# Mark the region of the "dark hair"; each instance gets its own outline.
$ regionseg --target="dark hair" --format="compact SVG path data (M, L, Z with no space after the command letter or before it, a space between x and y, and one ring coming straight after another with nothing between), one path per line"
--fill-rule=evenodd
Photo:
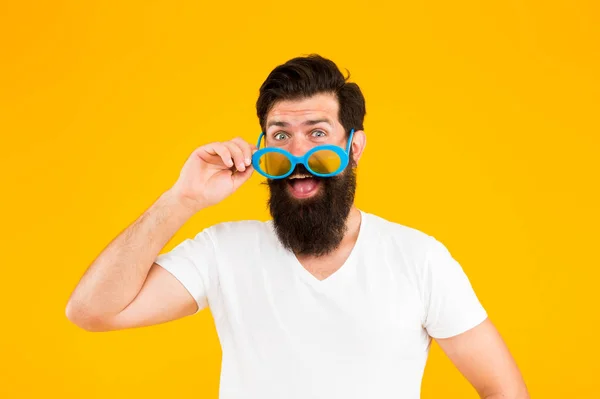
M304 57L296 57L273 69L260 88L259 95L256 105L257 114L262 131L266 129L266 117L276 102L283 100L296 100L310 97L317 94L326 93L334 94L338 100L339 110L338 118L346 133L351 129L364 130L363 124L366 111L364 97L358 85L347 81L350 77L349 70L346 79L342 74L334 62L317 54L311 54Z

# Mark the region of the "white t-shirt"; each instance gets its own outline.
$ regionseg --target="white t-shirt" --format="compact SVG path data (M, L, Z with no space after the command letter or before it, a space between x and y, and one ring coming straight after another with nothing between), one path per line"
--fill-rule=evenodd
M220 399L366 399L418 399L431 338L446 338L462 333L483 322L487 316L460 265L438 240L420 231L361 211L362 219L357 241L348 259L338 271L323 280L318 280L301 265L293 253L285 249L278 240L271 222L247 221L219 223L204 230L191 239L186 239L168 253L159 255L156 262L174 275L197 301L200 310L209 306L214 319L222 349Z

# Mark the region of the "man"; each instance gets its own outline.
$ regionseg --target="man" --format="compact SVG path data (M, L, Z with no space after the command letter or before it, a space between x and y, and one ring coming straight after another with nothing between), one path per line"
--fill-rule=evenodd
M517 366L473 291L467 277L442 243L422 232L361 211L354 206L355 169L367 143L363 125L366 104L358 85L347 81L332 61L314 55L292 59L274 69L262 85L256 107L262 131L258 147L239 139L203 145L191 154L174 186L162 195L144 214L109 244L85 273L69 300L66 311L68 319L88 331L106 331L153 325L188 316L210 306L218 331L223 353L220 392L221 399L343 398L418 399L422 377L432 337L483 398L528 398L527 391ZM220 202L248 180L255 170L268 177L271 221L224 222L208 228L163 255L158 253L190 216Z

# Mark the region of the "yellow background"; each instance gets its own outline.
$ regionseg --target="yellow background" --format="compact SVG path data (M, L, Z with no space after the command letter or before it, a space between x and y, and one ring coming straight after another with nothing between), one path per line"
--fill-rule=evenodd
M510 346L534 398L597 398L600 354L598 347L598 235L599 213L600 7L598 1L369 1L257 1L253 2L151 1L4 1L0 6L1 238L2 247L0 373L0 398L154 398L177 397L217 398L221 351L209 311L159 326L108 333L87 333L68 322L63 311L70 292L99 252L174 182L188 154L199 145L240 135L253 143L260 131L254 109L259 87L272 68L290 58L316 52L348 69L367 97L367 149L359 167L357 204L364 210L429 233L444 242L468 274L484 306ZM263 179L256 174L240 191L217 206L194 216L169 243L165 251L204 227L221 221L268 217ZM423 398L476 398L475 393L434 344L423 382Z

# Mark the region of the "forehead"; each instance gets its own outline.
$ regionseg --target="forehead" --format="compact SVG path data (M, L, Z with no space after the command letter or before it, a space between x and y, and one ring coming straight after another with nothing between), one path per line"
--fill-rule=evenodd
M338 112L339 106L336 97L332 94L319 94L311 97L295 100L283 100L276 103L274 105L267 115L266 122L267 126L272 122L276 121L285 122L293 126L302 124L305 120L324 119L328 119L333 123L338 124Z

